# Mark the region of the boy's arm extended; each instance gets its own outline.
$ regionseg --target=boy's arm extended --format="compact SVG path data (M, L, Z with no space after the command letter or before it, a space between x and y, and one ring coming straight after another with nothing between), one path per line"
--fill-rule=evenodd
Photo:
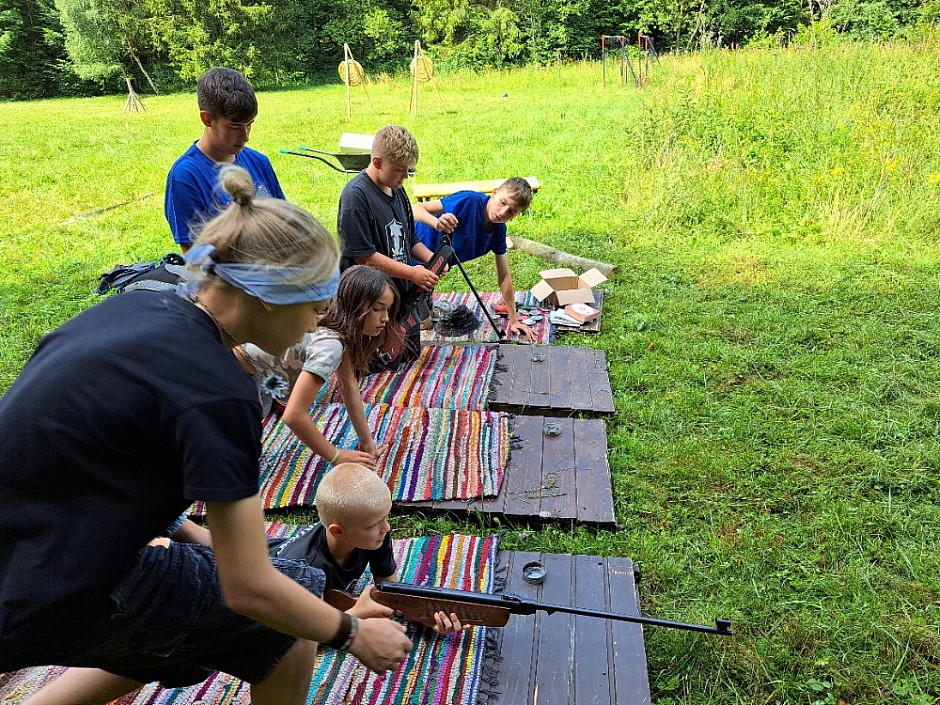
M382 271L391 277L411 281L425 291L431 291L438 282L439 277L421 264L415 265L408 265L376 252L366 257L355 257L356 263L372 266ZM417 260L425 262L433 255L425 246L421 245L427 253L424 258L415 253L417 245L412 248L412 254Z
M506 254L494 254L499 288L508 311L509 327L510 332L522 336L529 342L535 342L536 336L530 327L518 321L515 304L515 293L512 279L508 264L508 258Z
M416 202L412 204L412 210L415 221L423 224L439 232L452 233L460 223L454 213L445 212L444 206L441 200L435 200L427 202Z
M290 394L283 416L284 422L299 439L316 453L333 465L345 462L359 463L369 467L375 467L375 455L365 451L339 449L326 439L313 421L309 411L324 383L322 379L311 372L302 371Z

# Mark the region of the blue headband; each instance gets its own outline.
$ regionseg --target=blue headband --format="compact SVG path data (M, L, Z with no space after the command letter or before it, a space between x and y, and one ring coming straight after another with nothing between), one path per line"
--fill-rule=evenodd
M339 276L338 270L334 270L329 279L318 283L297 283L297 279L307 273L306 268L242 263L219 263L215 258L215 247L210 244L198 244L186 252L185 257L187 264L198 266L203 273L213 273L231 285L269 304L282 305L323 301L334 297L338 288Z

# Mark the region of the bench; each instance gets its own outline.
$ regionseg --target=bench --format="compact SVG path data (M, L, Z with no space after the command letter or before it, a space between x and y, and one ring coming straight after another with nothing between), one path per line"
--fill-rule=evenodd
M493 179L489 180L432 184L413 184L413 195L417 201L426 201L435 200L458 192L467 190L490 194L498 188L506 179ZM540 182L535 176L525 177L532 189L533 193L537 193L540 187Z

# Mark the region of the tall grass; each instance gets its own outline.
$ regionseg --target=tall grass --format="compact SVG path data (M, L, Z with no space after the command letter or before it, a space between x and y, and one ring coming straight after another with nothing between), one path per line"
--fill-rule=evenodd
M578 527L511 527L480 517L463 522L397 518L400 532L507 529L503 544L511 548L629 556L643 567L642 600L648 613L705 622L719 614L735 618L737 635L728 641L669 631L646 631L652 689L657 703L940 703L940 410L937 324L940 219L940 40L921 43L724 52L661 58L644 90L602 84L597 63L437 77L443 108L433 88L422 84L417 117L408 114L408 82L384 77L368 86L374 114L360 89L352 92L353 118L346 122L343 86L263 94L251 143L271 155L287 194L332 227L344 177L311 160L276 153L300 144L332 149L343 131L370 132L389 121L406 124L422 145L417 181L430 182L535 174L544 184L530 215L513 222L509 231L621 267L610 283L602 335L568 340L607 351L618 413L608 426L619 529L597 533ZM119 98L0 105L2 184L0 385L9 386L41 334L92 302L95 277L116 262L152 259L173 248L162 213L163 178L171 162L200 133L192 95L145 97L148 113L123 116ZM520 288L533 284L544 262L513 252L513 274ZM152 192L157 195L63 226L70 217ZM476 263L469 269L480 289L496 286L491 265Z

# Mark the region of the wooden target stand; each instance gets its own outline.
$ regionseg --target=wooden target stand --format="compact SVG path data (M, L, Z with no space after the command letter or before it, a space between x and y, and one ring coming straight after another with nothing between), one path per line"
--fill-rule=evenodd
M122 113L133 112L146 112L146 107L141 99L140 99L133 86L132 80L130 76L125 76L126 83L128 90L128 95L123 108Z
M364 79L364 72L361 65L354 58L348 44L344 43L343 47L344 51L344 60L338 65L338 72L345 85L347 112L347 120L351 119L351 87L361 86L369 104L370 110L374 113L374 107L371 102L371 99L366 89Z
M428 82L433 86L439 98L443 110L444 104L443 99L437 86L433 79L434 73L434 67L432 61L423 54L420 45L420 41L415 41L414 48L413 58L410 65L411 84L409 112L415 115L418 115L418 89L419 83Z

